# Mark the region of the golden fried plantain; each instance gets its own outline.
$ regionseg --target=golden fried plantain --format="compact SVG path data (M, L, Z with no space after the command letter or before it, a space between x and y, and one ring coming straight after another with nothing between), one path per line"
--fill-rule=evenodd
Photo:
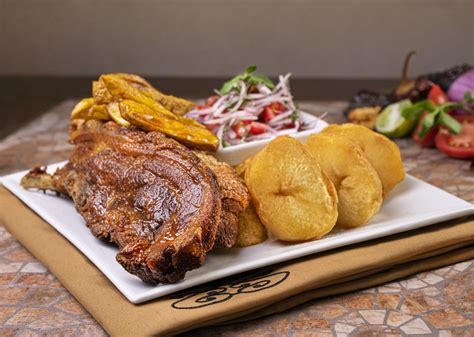
M110 103L114 101L114 97L110 94L103 82L99 80L100 81L93 81L92 84L92 94L95 104L102 105Z
M260 219L267 229L277 238L284 241L300 241L320 238L331 230L337 222L337 195L334 186L304 145L289 136L282 136L274 139L251 160L245 173L245 180Z
M348 124L339 125L331 125L325 128L322 132L324 134L339 134L345 136L360 147L371 164L377 172L382 183L383 189L383 196L386 197L389 192L399 183L405 178L405 172L403 166L399 149L397 145L386 137L360 125Z
M90 119L103 120L110 120L111 118L108 113L107 110L107 106L103 104L100 105L94 104L90 109L89 111Z
M106 110L106 105L96 105L93 98L83 98L80 102L76 104L71 113L71 119L82 119L89 120L87 119L105 120L109 120L111 119Z
M321 167L331 180L336 188L338 196L338 214L337 225L346 228L351 228L360 226L366 224L379 210L383 200L382 193L382 185L377 173L365 156L359 146L350 141L349 139L337 134L323 133L310 136L306 145Z
M261 222L252 203L250 203L249 207L240 214L239 219L239 223L238 234L236 244L237 247L245 247L255 245L265 241L268 237L266 229Z
M119 125L123 127L127 127L130 126L130 122L123 118L122 115L121 110L119 105L123 103L114 102L113 102L106 104L106 110L109 116Z
M133 74L117 73L119 74L114 74L130 83L132 85L138 88L155 100L161 104L167 109L176 114L182 115L193 109L195 107L195 103L187 100L170 95L166 95L154 88L151 84L141 77Z
M105 74L92 84L93 98L84 99L76 105L71 114L71 119L85 119L112 120L123 127L134 125L148 131L159 131L173 138L190 147L215 152L219 145L219 139L203 125L193 119L178 115L186 112L195 105L191 102L171 96L164 95L154 88L145 80L137 75L127 74Z
M180 142L191 147L208 151L216 151L219 145L219 139L210 131L193 120L190 120L196 123L190 123L188 118L177 116L169 119L167 115L152 109L145 105L135 101L129 100L124 100L118 103L121 117L132 124L137 126L146 131L159 131Z
M96 85L100 88L104 88L109 93L112 98L112 101L117 102L124 100L131 100L145 105L154 110L162 112L162 114L168 115L171 119L174 116L178 117L170 111L163 107L160 103L156 101L152 98L144 91L139 87L131 85L130 83L121 77L114 74L106 74L100 76L99 81L99 85Z
M156 109L157 107L156 103L167 110L175 114L182 115L194 108L195 104L192 102L172 96L166 95L158 91L144 79L139 76L131 74L118 73L116 74L110 74L102 75L99 80L99 84L96 89L99 97L106 97L102 92L104 87L113 98L116 99L120 97L124 99L129 99L137 101L147 105L151 108ZM149 99L144 99L143 95L148 98Z
M71 113L71 119L89 119L89 112L90 108L94 105L94 101L93 98L84 98L79 102L75 105Z
M202 128L207 130L203 125L193 119L182 117L174 113L167 109L157 101L152 98L147 91L141 90L140 86L135 86L128 82L121 75L113 74L109 74L100 76L99 82L104 85L113 98L113 101L117 101L128 100L137 102L147 106L161 115L170 119L174 119L186 125ZM136 75L127 75L131 77Z

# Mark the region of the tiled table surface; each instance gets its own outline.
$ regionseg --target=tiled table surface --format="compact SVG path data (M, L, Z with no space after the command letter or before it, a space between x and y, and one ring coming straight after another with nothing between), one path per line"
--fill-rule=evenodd
M249 322L218 327L200 329L186 334L190 336L409 336L417 335L450 336L474 336L474 259L420 274L392 283L344 295L312 301L285 312ZM0 336L100 336L106 334L100 326L68 292L49 271L48 271L0 225ZM0 142L0 175L29 168L35 165L51 163L66 159L71 149L67 142L68 114L74 102L67 101ZM474 170L470 162L450 159L434 149L423 149L407 139L399 141L405 166L409 173L446 190L470 202L474 202ZM339 111L345 106L343 102L309 103L299 105L305 110L316 114L329 111L328 121L333 122L343 121Z

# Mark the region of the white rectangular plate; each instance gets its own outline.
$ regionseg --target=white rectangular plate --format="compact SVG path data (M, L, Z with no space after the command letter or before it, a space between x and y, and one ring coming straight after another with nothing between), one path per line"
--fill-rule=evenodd
M270 239L263 243L252 247L212 251L207 257L204 266L188 273L183 281L176 284L152 286L144 283L136 277L126 272L115 260L117 249L96 239L85 225L85 221L77 212L71 200L40 192L24 190L19 184L21 177L28 172L25 171L2 177L0 182L71 242L97 266L122 293L130 302L139 303L163 296L184 289L238 273L324 251L425 226L439 222L474 213L474 205L456 197L416 178L409 176L398 186L394 189L384 203L379 213L365 226L355 229L333 232L319 240L297 244L287 244ZM53 171L64 163L50 165L49 169Z

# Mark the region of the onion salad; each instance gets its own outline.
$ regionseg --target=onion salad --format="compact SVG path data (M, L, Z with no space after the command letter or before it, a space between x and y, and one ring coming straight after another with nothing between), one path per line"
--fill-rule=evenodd
M223 147L231 146L293 133L314 128L319 120L325 116L321 116L310 123L306 123L302 120L301 111L294 102L291 93L289 83L290 74L279 76L276 86L267 76L254 74L257 67L253 66L246 69L245 73L239 75L224 84L220 91L215 91L216 95L208 98L205 103L188 112L185 117L192 118L203 124L219 138Z

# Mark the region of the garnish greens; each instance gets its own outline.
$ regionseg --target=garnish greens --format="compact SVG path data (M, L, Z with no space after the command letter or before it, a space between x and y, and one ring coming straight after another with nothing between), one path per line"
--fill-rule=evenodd
M267 76L259 74L254 74L255 70L256 70L256 66L249 66L242 75L240 74L225 83L219 91L222 96L228 93L233 89L238 87L239 81L243 81L250 84L262 84L266 86L272 90L275 86L274 84Z
M472 106L474 103L474 99L472 96L470 91L467 91L464 96L463 100L459 102L448 102L438 105L436 105L429 100L423 100L416 103L409 107L405 108L402 112L402 117L409 119L416 119L420 118L422 113L426 111L427 113L423 120L421 129L419 133L419 137L423 137L433 128L438 125L444 125L452 134L459 134L462 129L462 124L448 114L451 110L463 110L474 115L474 110Z

